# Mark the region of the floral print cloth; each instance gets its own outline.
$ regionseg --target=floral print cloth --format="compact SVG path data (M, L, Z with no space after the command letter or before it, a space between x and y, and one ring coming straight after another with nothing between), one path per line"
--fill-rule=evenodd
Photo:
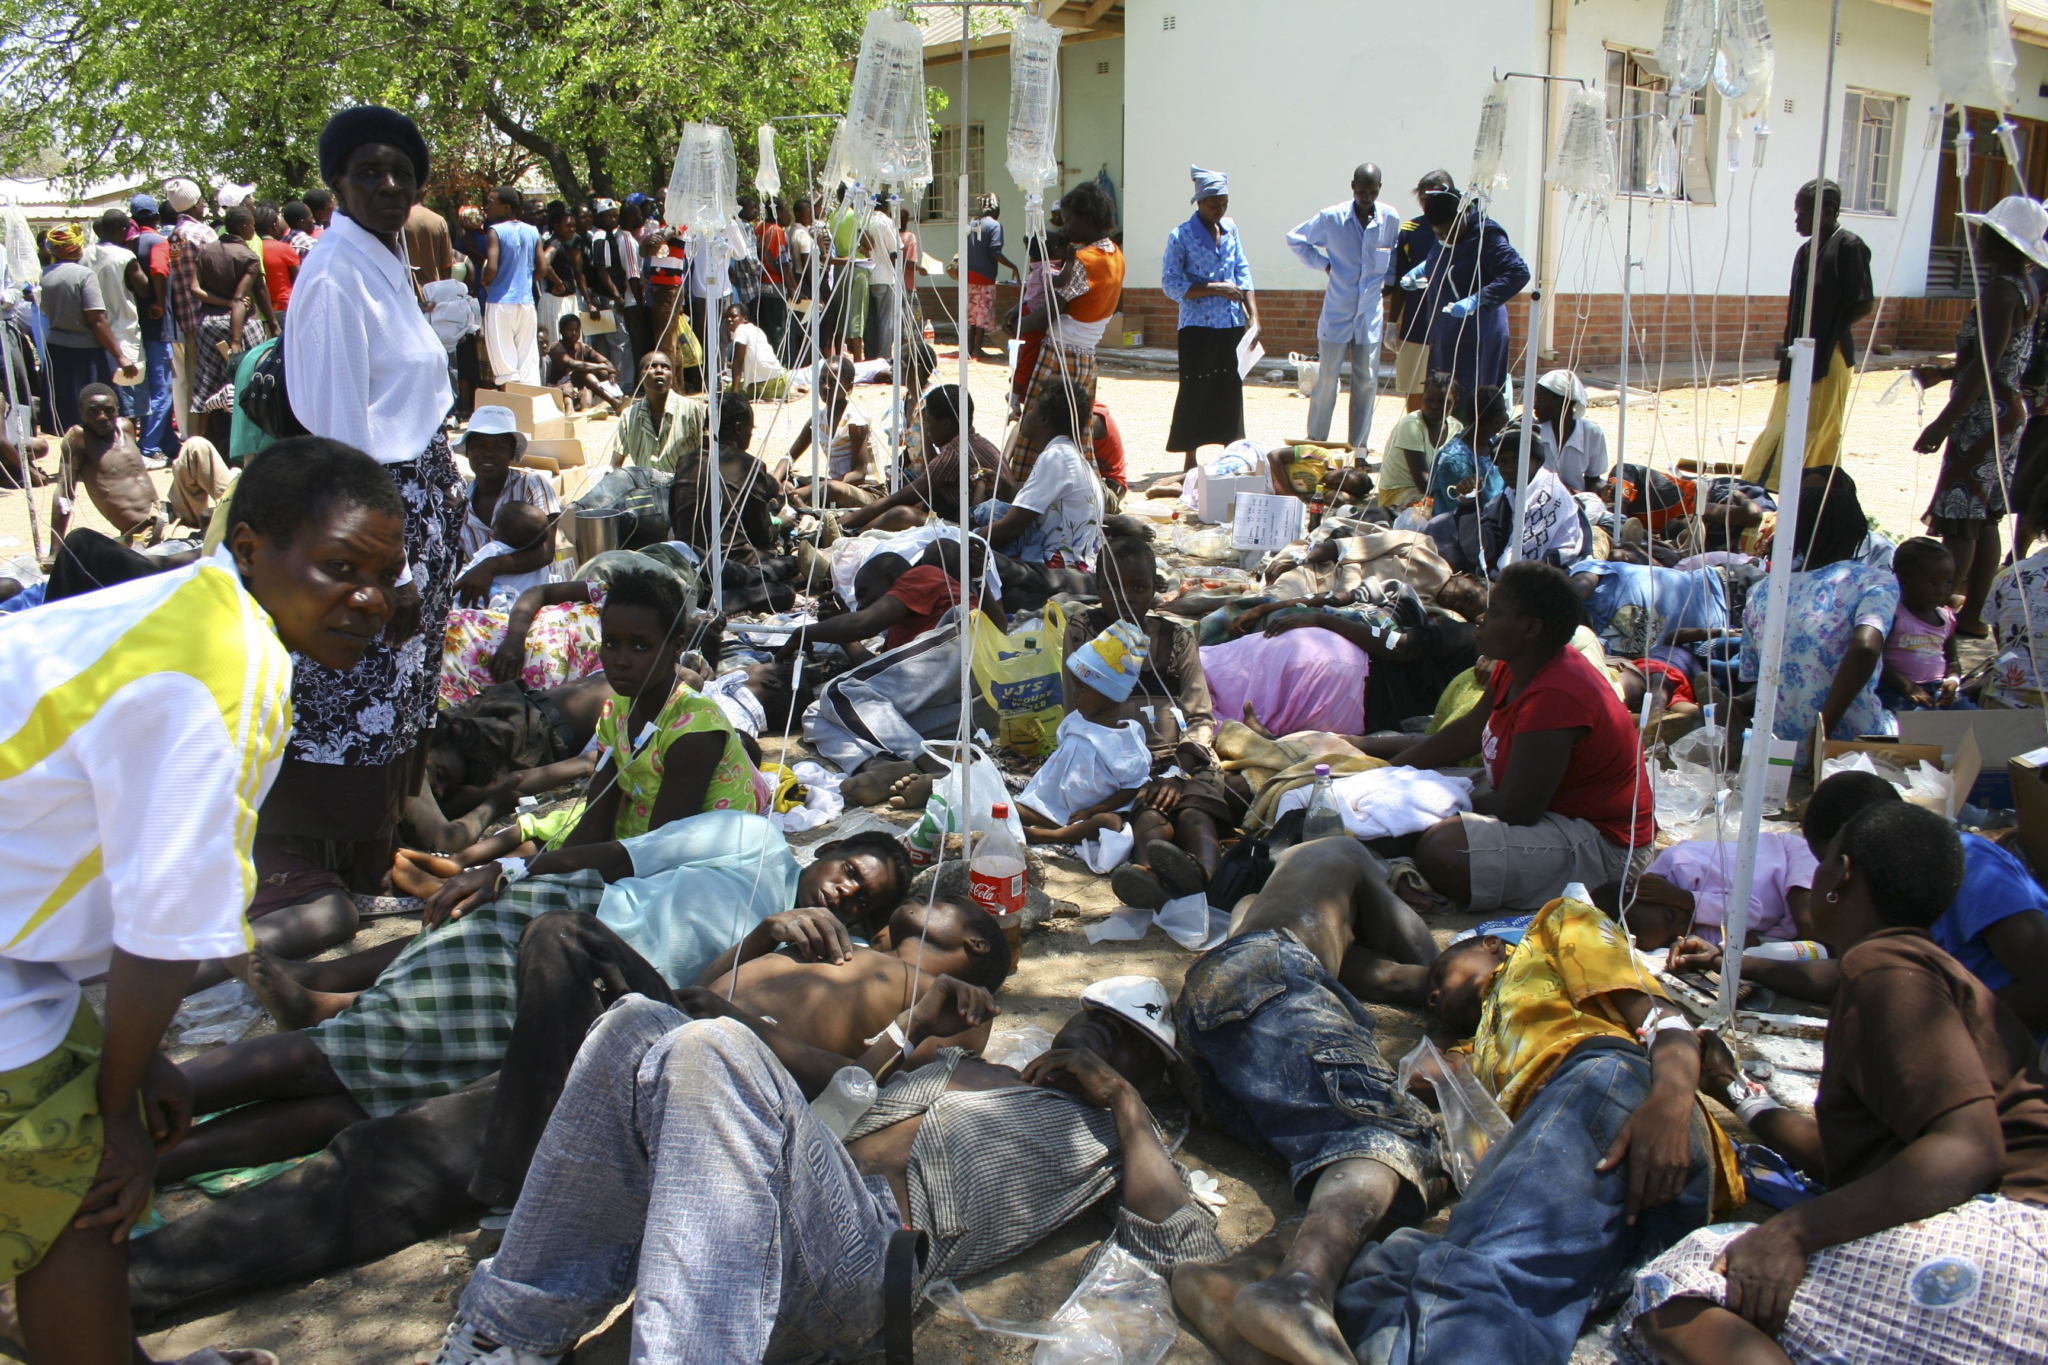
M597 674L603 669L598 654L603 586L592 581L590 603L550 605L537 611L526 638L526 660L518 681L529 691L545 690ZM448 613L438 697L443 709L470 700L494 684L489 663L506 635L508 612L458 607Z
M2015 708L2029 708L2043 704L2043 684L2034 664L2036 654L2048 662L2048 550L2002 569L1990 588L1986 614L2000 651L1994 663L1988 694Z
M1792 599L1785 626L1782 680L1773 730L1776 738L1806 741L1822 708L1856 629L1867 624L1888 635L1899 606L1899 585L1891 571L1855 560L1843 560L1819 569L1791 574ZM1829 737L1848 740L1863 735L1896 736L1896 720L1877 699L1876 690L1881 670L1876 668ZM1754 682L1760 677L1762 640L1770 592L1769 578L1759 581L1747 595L1740 664L1741 679Z
M437 434L419 459L383 465L405 503L404 540L408 563L421 599L420 631L400 643L381 636L347 673L330 670L301 655L293 655L292 702L294 725L286 755L305 762L370 767L392 763L412 753L422 728L433 723L437 690L437 660L430 645L444 638L457 568L457 543L463 512L460 477L445 437Z

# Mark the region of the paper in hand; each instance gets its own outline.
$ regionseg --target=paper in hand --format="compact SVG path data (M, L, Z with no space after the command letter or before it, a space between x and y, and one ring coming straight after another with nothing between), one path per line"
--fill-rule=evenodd
M1236 348L1236 356L1238 372L1241 380L1247 377L1255 366L1265 355L1258 328L1254 327L1247 332Z

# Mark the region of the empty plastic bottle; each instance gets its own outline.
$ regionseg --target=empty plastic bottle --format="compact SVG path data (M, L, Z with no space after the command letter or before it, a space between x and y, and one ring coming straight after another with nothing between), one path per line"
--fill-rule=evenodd
M1314 770L1315 776L1302 827L1301 839L1305 841L1329 837L1348 836L1348 830L1337 808L1328 764L1316 764Z
M813 1113L836 1138L843 1138L851 1128L875 1103L879 1091L873 1075L860 1067L850 1065L839 1069L827 1088L810 1103Z
M1545 179L1567 193L1582 196L1603 205L1612 197L1614 186L1615 150L1613 136L1606 117L1606 101L1603 93L1574 87L1568 96L1565 121Z
M1934 0L1930 22L1929 62L1946 102L2004 111L2014 103L2016 58L2005 0Z
M1027 194L1040 194L1059 181L1057 147L1061 29L1031 13L1016 18L1011 37L1011 88L1006 165L1019 189Z
M685 126L666 194L667 221L704 234L718 234L737 214L737 167L729 131L722 126L691 122Z
M1471 194L1489 197L1507 184L1506 147L1509 111L1508 106L1508 88L1505 81L1495 81L1483 99L1468 188Z
M757 130L757 169L754 179L755 186L765 196L779 195L781 191L781 180L776 155L775 133L771 123L762 123Z
M1720 6L1717 0L1667 0L1662 35L1655 53L1657 64L1666 74L1673 94L1689 94L1702 88L1710 78L1719 43L1720 31Z
M1731 101L1731 125L1760 116L1768 102L1774 75L1774 47L1763 0L1722 0L1720 50L1714 69L1714 83L1722 95Z

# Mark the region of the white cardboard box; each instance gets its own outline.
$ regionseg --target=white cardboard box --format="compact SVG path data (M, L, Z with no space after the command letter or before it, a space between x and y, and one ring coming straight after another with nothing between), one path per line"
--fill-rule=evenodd
M1238 499L1245 494L1271 493L1271 482L1265 474L1215 477L1204 472L1198 498L1196 512L1201 521L1227 525L1234 520Z

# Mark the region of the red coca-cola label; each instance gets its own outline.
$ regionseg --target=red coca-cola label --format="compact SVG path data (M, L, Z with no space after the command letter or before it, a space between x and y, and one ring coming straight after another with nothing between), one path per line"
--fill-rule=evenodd
M991 875L977 870L970 873L970 895L973 901L998 917L1019 914L1023 907L1025 896L1025 874L1021 872L1005 877Z

